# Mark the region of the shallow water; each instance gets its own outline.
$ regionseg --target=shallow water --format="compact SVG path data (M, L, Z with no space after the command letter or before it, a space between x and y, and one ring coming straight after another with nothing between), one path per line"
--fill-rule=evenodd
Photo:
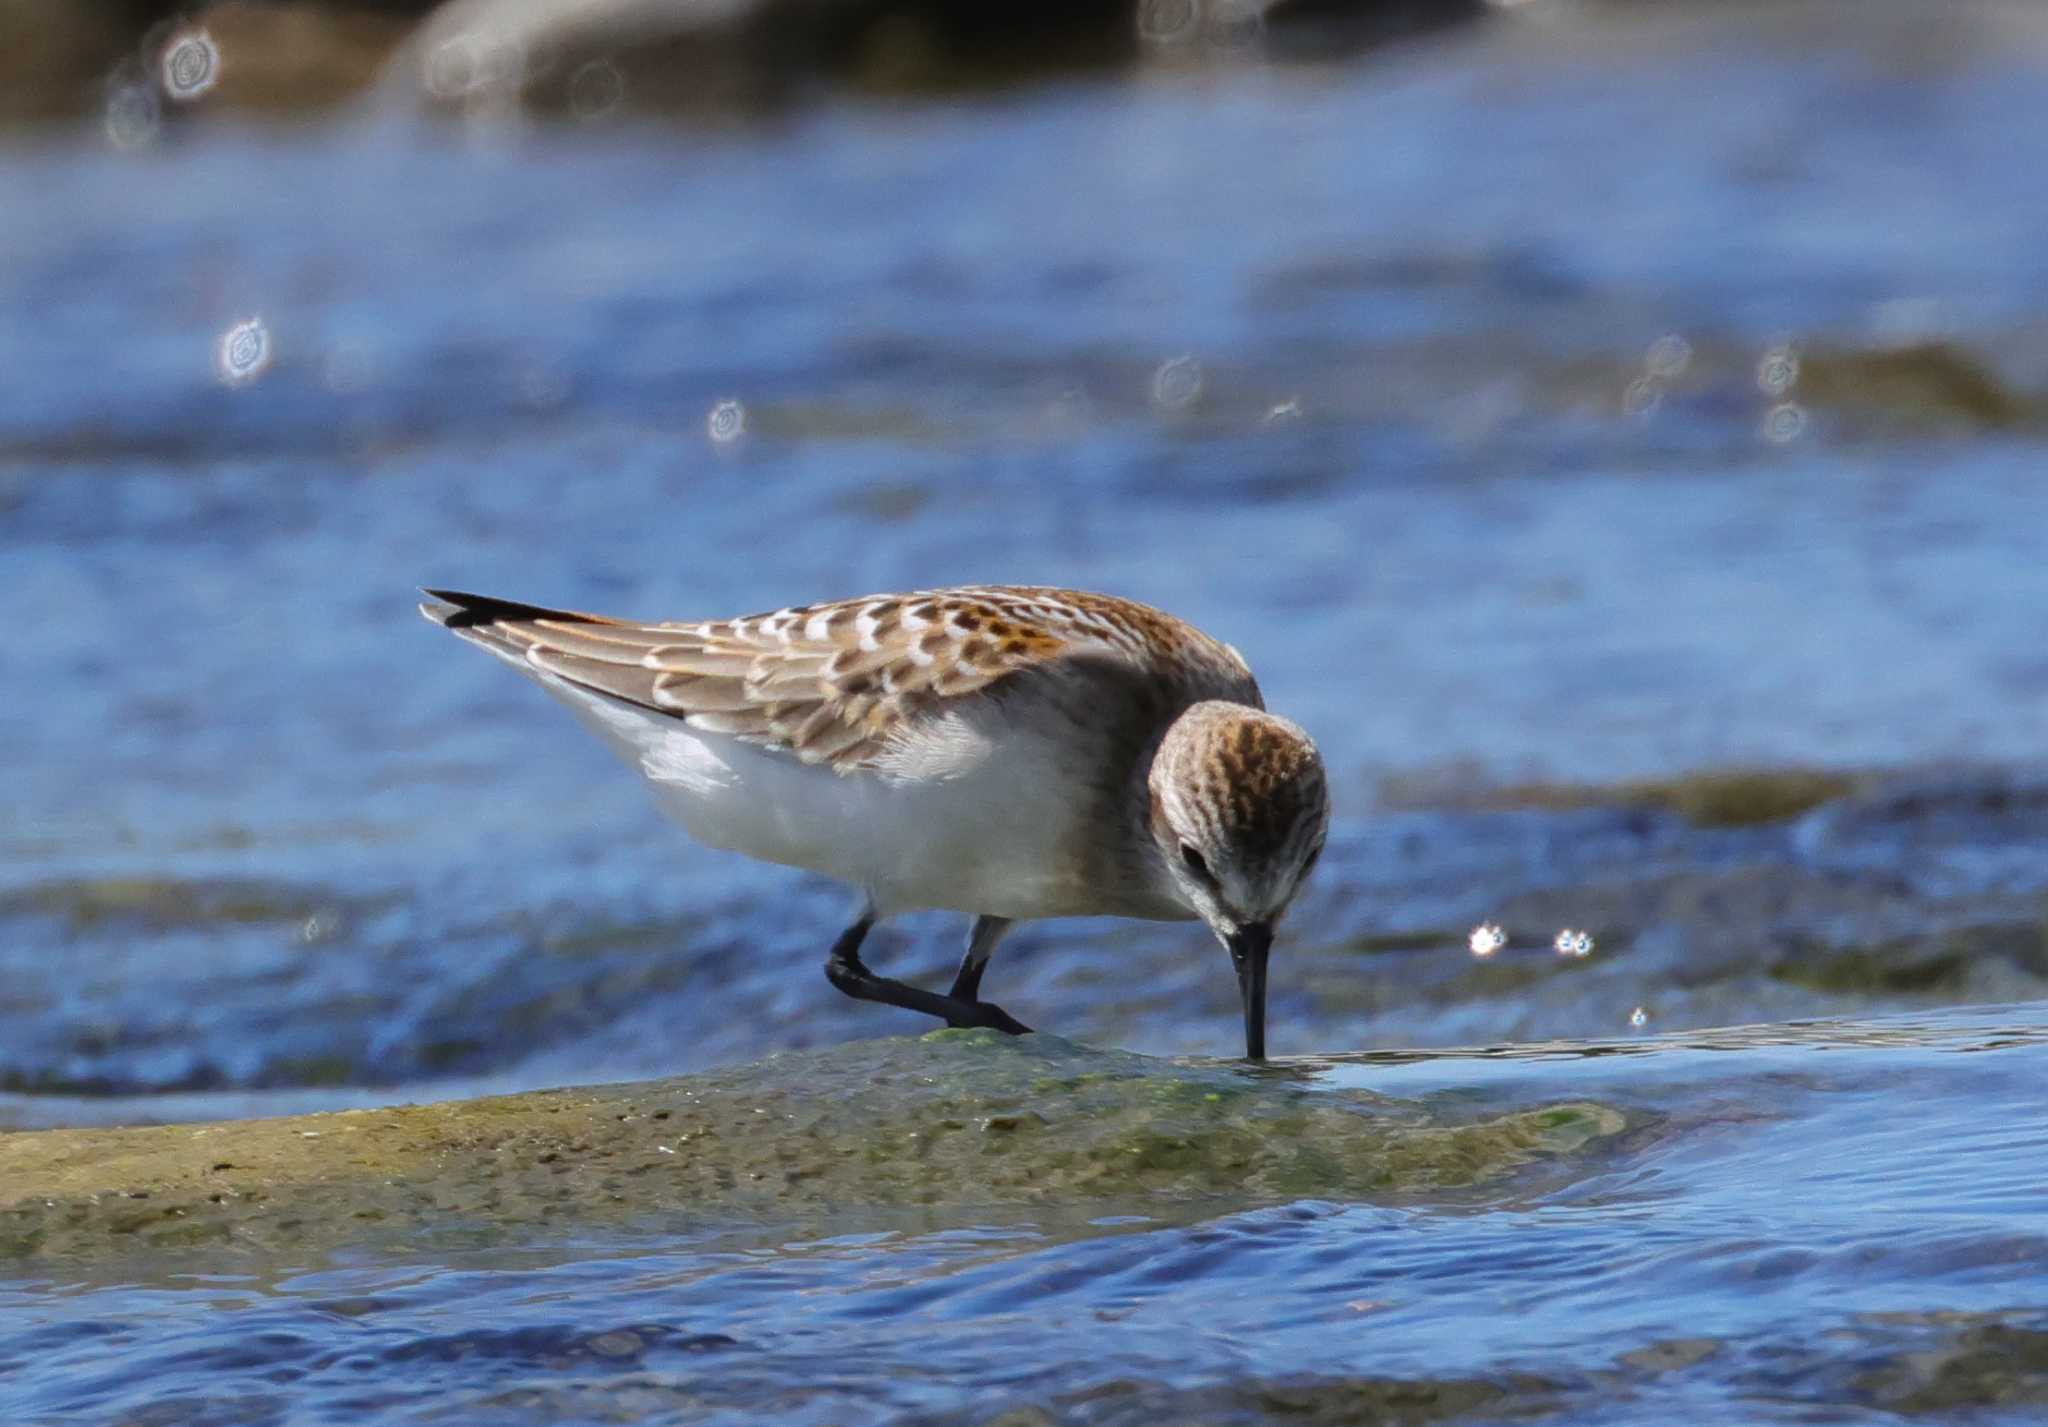
M1587 1096L1641 1115L1630 1140L1565 1185L1539 1179L1473 1202L1264 1206L1165 1223L944 1210L914 1224L783 1224L187 1276L146 1261L13 1285L0 1341L26 1416L111 1417L163 1397L162 1420L359 1420L361 1413L837 1421L863 1403L956 1417L1034 1401L1059 1421L1263 1420L1298 1379L1438 1379L1444 1416L1560 1400L1577 1420L1639 1420L1738 1400L1750 1420L1815 1420L1824 1400L1942 1411L1925 1352L2024 1359L2042 1331L2038 1035L2048 1023L2044 486L2048 192L2040 187L2048 26L2019 10L1861 11L1849 38L1737 15L1675 27L1493 28L1353 69L1237 71L934 107L834 109L718 136L633 125L482 138L371 127L265 136L197 125L136 156L74 134L10 140L0 171L0 605L13 612L0 708L0 1124L42 1126L275 1113L686 1071L914 1027L898 1013L844 1003L817 972L845 903L831 887L691 848L543 696L416 619L409 590L440 583L616 612L676 617L962 579L1071 583L1137 595L1185 614L1248 652L1272 704L1313 728L1339 789L1331 855L1275 958L1274 1048L1306 1055L1561 1037L1656 1052L1342 1062L1325 1079L1488 1106ZM991 970L989 991L1033 1025L1158 1056L1232 1050L1232 983L1193 929L1078 923L1024 929ZM1465 793L1528 779L1607 782L1747 764L1881 770L1871 785L1780 823L1709 827L1640 805L1493 810ZM1695 1052L1657 1032L1904 1011L1910 1034ZM269 371L232 390L214 379L215 339L253 314L272 334ZM959 929L911 918L877 956L908 975L943 976ZM1482 918L1508 926L1511 950L1475 963L1462 938ZM1562 925L1596 932L1586 962L1547 950ZM723 400L745 407L737 440L706 429Z
M272 137L194 128L138 156L49 137L7 155L0 274L0 498L10 686L37 694L0 703L9 795L0 802L0 1088L60 1095L155 1094L534 1084L682 1070L906 1025L894 1012L837 1004L815 967L845 907L836 890L686 846L610 759L534 690L417 620L409 590L437 582L621 612L674 615L957 580L1042 580L1139 593L1247 649L1273 705L1307 722L1331 759L1341 816L1332 863L1283 950L1281 1048L1323 1050L1614 1031L1641 1004L1666 1028L1875 1007L1772 976L1786 934L1880 942L1982 920L2014 931L2014 971L1964 969L1933 988L1950 1002L2038 998L2039 793L2000 801L1942 768L2038 764L2048 725L2037 613L2048 601L2036 391L2048 390L2042 191L2007 181L2039 144L2041 26L1948 26L1939 57L1911 23L1867 24L1838 52L1760 26L1495 30L1358 69L1260 71L939 108L838 110L735 136L622 127L479 142L376 128ZM1933 803L1762 835L1705 833L1630 813L1367 816L1384 781L1609 780L1747 763L1934 771ZM1073 925L1022 932L991 982L1034 1025L1154 1052L1229 1050L1229 978L1189 930ZM1466 974L1444 939L1522 909L1529 978L1556 928L1599 917L1606 949L1661 945L1665 964L1546 1008L1513 984L1404 1012L1403 986ZM214 338L253 314L273 333L268 373L233 390L212 377ZM1431 954L1364 999L1355 941L1416 934ZM1696 884L1755 863L1801 882L1737 916ZM939 975L956 929L915 921L884 958ZM1788 339L1802 374L1774 397L1757 376ZM1760 423L1811 390L1799 436L1774 443ZM730 397L748 412L737 441L712 441L708 413ZM1694 889L1621 893L1659 867ZM1627 392L1655 366L1663 393L1645 414ZM2012 410L1956 382L1971 363Z
M1743 1421L1837 1421L1982 1404L1986 1421L2025 1421L2048 1397L2048 1309L2038 1297L2048 1231L2038 1204L2048 1145L2038 1112L2045 1008L2030 1005L1875 1022L1756 1028L1619 1046L1588 1043L1306 1066L1329 1091L1359 1085L1466 1116L1560 1095L1622 1107L1633 1126L1617 1144L1475 1191L1346 1201L1129 1207L1079 1198L1027 1214L964 1203L641 1235L599 1234L427 1254L331 1253L195 1264L161 1258L66 1264L1 1291L0 1355L17 1415L47 1420L249 1421L638 1420L838 1422L923 1414L950 1421L1198 1422L1353 1421L1376 1402L1398 1421L1491 1420L1553 1408L1585 1422L1634 1422L1737 1413Z

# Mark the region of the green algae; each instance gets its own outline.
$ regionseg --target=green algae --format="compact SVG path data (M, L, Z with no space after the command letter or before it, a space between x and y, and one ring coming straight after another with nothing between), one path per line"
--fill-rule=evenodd
M1028 1379L992 1401L893 1418L908 1427L1153 1427L1428 1427L1438 1423L1608 1420L1614 1405L1662 1399L1677 1390L1699 1401L1769 1401L1818 1421L1860 1412L1933 1420L2033 1420L2048 1400L2048 1337L2034 1315L1934 1313L1882 1315L1841 1325L1817 1340L1687 1338L1658 1340L1620 1353L1603 1366L1558 1362L1505 1363L1471 1375L1411 1376L1302 1373L1192 1384L1139 1377L1116 1377L1035 1397ZM478 1403L496 1422L669 1421L717 1410L759 1411L754 1380L682 1370L578 1378L537 1374ZM689 1335L653 1324L568 1335L545 1346L559 1367L613 1358L634 1362L654 1347L700 1354L737 1346L718 1335Z
M1481 811L1572 811L1606 808L1627 808L1671 813L1703 829L1744 827L1786 820L1867 788L1870 777L1833 770L1806 768L1737 767L1607 784L1532 782L1493 787L1473 787L1440 777L1389 779L1381 788L1381 801L1392 808L1448 808Z
M1800 353L1796 396L1804 404L1849 414L1892 430L1946 428L1968 431L1999 430L2039 423L2042 414L2039 396L2008 387L1979 355L1949 342L1927 341L1894 347L1872 348L1814 347Z
M203 880L151 877L109 877L55 880L33 884L0 897L0 918L29 915L59 918L73 934L91 931L110 923L131 923L157 930L179 930L271 924L304 924L314 917L338 915L345 901L320 889L260 879L234 878Z
M2037 923L1990 923L1933 930L1921 935L1887 939L1870 945L1835 948L1797 948L1804 954L1783 960L1769 969L1773 979L1815 990L1838 994L1959 994L1967 987L1973 971L2001 959L2037 976L2048 971L2048 928Z
M1253 1380L1195 1387L1121 1378L1064 1395L1046 1404L1031 1403L982 1412L950 1410L890 1419L909 1427L1153 1427L1163 1423L1183 1427L1425 1427L1438 1423L1547 1417L1584 1392L1584 1383L1530 1373L1512 1373L1493 1379L1359 1377L1343 1379ZM522 1423L671 1421L719 1407L742 1413L753 1404L721 1388L710 1374L671 1379L648 1374L601 1381L572 1381L514 1388L483 1398L479 1405L508 1421Z
M672 1219L741 1220L867 1208L1213 1201L1227 1206L1310 1196L1331 1199L1420 1195L1491 1182L1537 1160L1569 1155L1624 1128L1620 1113L1594 1104L1547 1105L1473 1121L1443 1121L1418 1104L1309 1085L1301 1068L1163 1061L1088 1049L1044 1035L1016 1039L970 1030L776 1056L755 1065L662 1081L257 1121L0 1135L0 1256L95 1254L216 1246L272 1251L425 1231L504 1239L542 1228Z
M1464 1377L1329 1376L1241 1380L1195 1387L1145 1380L1115 1380L1039 1402L1006 1405L978 1416L950 1416L943 1420L997 1427L1144 1427L1164 1422L1190 1427L1411 1427L1462 1421L1576 1421L1601 1417L1603 1408L1686 1382L1704 1397L1792 1403L1834 1421L1847 1405L1902 1417L1954 1421L1962 1415L2032 1410L2048 1404L2048 1334L2035 1322L2005 1322L1996 1314L1943 1313L1871 1319L1837 1329L1819 1342L1772 1340L1765 1344L1702 1337L1659 1341L1620 1354L1603 1368L1535 1364Z
M1959 1413L2014 1406L2048 1407L2048 1330L2036 1324L2002 1322L1994 1315L1928 1315L1943 1330L1933 1342L1916 1344L1917 1351L1899 1353L1860 1374L1853 1383L1858 1395L1902 1415L1927 1415L1949 1420Z

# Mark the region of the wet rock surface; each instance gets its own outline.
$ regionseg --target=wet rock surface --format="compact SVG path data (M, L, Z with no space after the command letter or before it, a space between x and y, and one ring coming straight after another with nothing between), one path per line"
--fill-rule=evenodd
M2048 1320L1956 1314L1948 1315L1902 1315L1874 1337L1907 1338L1911 1348L1857 1374L1851 1385L1859 1395L1889 1410L1906 1415L1940 1417L1977 1410L2048 1405Z
M1535 1159L1570 1154L1624 1129L1622 1115L1589 1103L1554 1105L1466 1123L1438 1121L1417 1105L1305 1090L1289 1069L1182 1066L1086 1049L1049 1037L1004 1038L991 1032L938 1032L918 1041L878 1041L674 1081L192 1127L57 1131L0 1137L1 1221L8 1253L47 1256L213 1247L268 1252L435 1231L494 1236L673 1216L708 1220L893 1205L990 1206L1197 1199L1240 1205L1305 1196L1394 1197L1482 1184Z
M1719 1379L1750 1398L1838 1416L1867 1409L1903 1417L1953 1420L1953 1414L1989 1414L1996 1421L2048 1401L2048 1335L2039 1322L1992 1314L1873 1316L1820 1351L1797 1349L1768 1353L1708 1338L1669 1340L1620 1354L1609 1366L1589 1372L1508 1371L1467 1379L1327 1378L1241 1382L1193 1390L1139 1381L1117 1381L1046 1404L1018 1405L991 1413L913 1418L918 1424L975 1423L980 1427L1136 1427L1165 1420L1197 1427L1352 1427L1380 1423L1419 1427L1432 1423L1543 1420L1610 1420L1615 1410L1680 1412L1688 1382Z
M912 1424L1189 1424L1682 1420L1715 1402L1771 1403L1773 1410L2002 1421L2043 1401L2043 1318L2026 1301L2047 1246L2034 1213L2048 1141L2031 1118L2048 1031L2038 1005L1861 1023L1779 1024L1678 1036L1270 1065L1163 1064L1053 1040L955 1032L798 1055L679 1081L267 1121L0 1136L0 1184L41 1197L0 1207L0 1238L17 1278L0 1278L0 1359L32 1415L123 1409L269 1422L288 1410L324 1421L360 1411L366 1378L398 1419L430 1421L453 1403L497 1421L693 1422L738 1412L801 1421L862 1412ZM1904 1311L1886 1305L1917 1277L1926 1295L2000 1305ZM1444 1321L1479 1326L1446 1342ZM1018 1102L1047 1116L1035 1134Z

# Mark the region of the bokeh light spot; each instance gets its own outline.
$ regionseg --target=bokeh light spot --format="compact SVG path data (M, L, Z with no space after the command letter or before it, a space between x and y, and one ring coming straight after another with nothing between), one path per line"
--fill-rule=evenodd
M220 53L217 45L204 29L189 29L174 34L163 50L159 68L160 80L164 93L176 102L190 102L202 96L217 83L220 71Z
M1785 402L1773 406L1764 416L1761 429L1765 439L1774 444L1786 444L1795 440L1804 433L1809 422L1804 407L1792 402Z
M723 444L737 440L745 430L745 408L736 398L719 401L711 410L707 419L707 433L712 441Z
M232 386L244 385L261 376L270 363L272 352L270 334L261 319L252 317L229 328L217 341L215 355L216 372L222 381Z
M150 146L157 139L162 123L161 105L155 89L144 83L122 83L113 88L107 96L103 114L103 130L110 143L123 151L136 151Z
M1645 354L1645 368L1650 376L1667 381L1679 376L1689 367L1692 357L1692 346L1686 338L1677 334L1667 334L1651 343Z
M1558 933L1552 944L1559 955L1577 959L1582 959L1590 955L1594 949L1594 940L1589 933L1566 928Z
M1204 383L1202 367L1191 356L1181 356L1163 363L1155 372L1152 383L1153 401L1161 407L1172 410L1182 409L1192 404L1200 394Z
M584 63L571 74L568 83L568 97L571 111L580 121L593 122L610 116L618 109L624 99L626 84L622 71L608 60L598 59Z
M1797 352L1788 344L1779 344L1767 349L1759 361L1756 371L1756 383L1759 389L1769 396L1782 397L1798 382L1799 364Z
M1138 10L1138 27L1141 38L1149 43L1164 44L1180 42L1190 37L1196 30L1200 16L1200 0L1142 0Z

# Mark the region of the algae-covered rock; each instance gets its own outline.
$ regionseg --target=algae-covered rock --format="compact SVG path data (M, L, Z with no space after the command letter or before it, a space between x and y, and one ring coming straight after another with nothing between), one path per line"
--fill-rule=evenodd
M33 914L58 920L74 933L93 930L109 923L159 930L200 929L269 923L300 924L334 908L339 899L314 888L254 879L219 879L198 881L159 877L110 877L53 880L0 893L0 919Z
M1800 354L1797 393L1802 401L1857 416L1893 428L1916 429L1947 427L1973 431L2004 429L2040 419L2037 399L2008 387L1979 355L1948 342L1930 341L1896 347L1869 349L1819 347Z
M980 1427L1138 1427L1169 1422L1181 1427L1416 1427L1461 1421L1600 1420L1603 1407L1677 1389L1701 1401L1770 1399L1838 1416L1844 1402L1902 1417L1955 1421L1962 1415L2032 1409L2033 1416L1997 1416L1996 1421L2036 1420L2048 1397L2048 1337L2035 1314L1940 1313L1876 1315L1841 1325L1814 1341L1775 1336L1761 1343L1703 1337L1657 1341L1619 1354L1605 1367L1548 1363L1531 1369L1508 1365L1474 1376L1416 1377L1304 1375L1286 1379L1248 1378L1194 1387L1148 1380L1123 1380L979 1413L911 1418L911 1423L971 1422Z
M1933 1415L1948 1419L1961 1412L2022 1405L2048 1407L2048 1330L2039 1323L2007 1323L1989 1315L1929 1315L1947 1331L1934 1343L1918 1344L1920 1351L1899 1353L1869 1368L1855 1380L1859 1394L1891 1411L1907 1415Z
M880 1041L775 1057L760 1064L671 1080L272 1120L119 1129L26 1132L0 1136L0 1255L86 1254L205 1244L269 1248L443 1229L494 1237L516 1228L681 1216L716 1219L877 1206L959 1206L1213 1198L1236 1203L1310 1196L1331 1199L1402 1195L1485 1182L1538 1158L1566 1154L1624 1127L1619 1113L1590 1103L1546 1106L1471 1122L1441 1122L1417 1104L1316 1087L1305 1068L1169 1062L1087 1049L1043 1035L1013 1040L985 1032L939 1032L919 1040Z
M1629 808L1673 813L1699 828L1743 827L1791 819L1868 786L1869 778L1828 769L1739 767L1608 784L1533 782L1498 786L1464 786L1445 772L1387 779L1379 790L1382 803L1391 808L1566 811L1596 808Z
M1147 1380L1117 1380L1057 1398L985 1413L937 1413L909 1418L903 1427L938 1427L939 1423L992 1427L1188 1427L1421 1427L1459 1421L1493 1422L1537 1418L1564 1420L1562 1409L1590 1398L1592 1385L1582 1375L1566 1378L1528 1372L1508 1372L1495 1377L1443 1378L1325 1377L1267 1380L1254 1378L1192 1387Z

